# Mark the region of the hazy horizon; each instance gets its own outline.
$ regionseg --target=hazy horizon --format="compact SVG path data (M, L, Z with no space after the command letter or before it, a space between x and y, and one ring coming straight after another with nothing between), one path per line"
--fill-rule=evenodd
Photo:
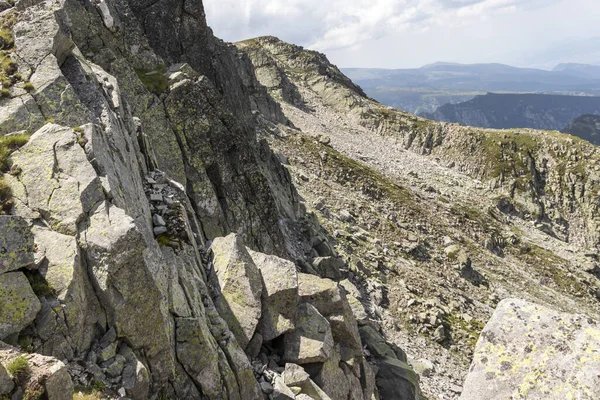
M312 0L204 0L207 19L215 34L225 40L233 42L258 36L273 35L286 41L326 53L332 62L343 68L372 68L393 69L416 68L437 62L472 64L498 63L519 67L550 69L561 62L600 65L600 3L592 0L334 0L327 2Z

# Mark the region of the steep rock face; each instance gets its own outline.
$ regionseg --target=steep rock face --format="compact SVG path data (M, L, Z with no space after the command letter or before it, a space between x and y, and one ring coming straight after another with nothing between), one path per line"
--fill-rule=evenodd
M596 322L583 315L573 315L558 313L550 309L517 299L508 299L501 302L483 331L477 345L472 365L463 389L461 400L478 399L534 398L555 399L578 398L592 399L600 396L597 370L600 354L598 354L600 331Z
M519 215L539 224L541 230L574 244L594 248L600 247L600 222L597 217L600 182L597 165L600 161L600 154L595 146L581 140L554 132L536 131L528 129L496 130L465 127L449 123L437 123L397 110L383 106L367 98L361 90L351 83L323 56L271 37L242 41L236 45L247 52L258 67L257 77L275 95L284 88L286 92L301 92L323 106L342 113L353 122L381 135L393 137L405 148L420 154L434 156L443 162L475 178L487 181L499 195L508 198ZM284 101L298 108L303 107L300 101L291 102L283 97Z
M4 176L12 191L14 221L24 236L15 242L10 229L0 232L0 242L16 254L9 262L0 258L0 281L11 287L3 291L0 324L2 338L27 350L65 360L76 385L102 384L137 400L159 395L171 398L260 399L279 376L256 356L275 347L253 332L258 327L271 326L267 339L275 341L297 329L295 310L288 310L290 293L285 293L282 305L275 288L252 287L250 299L239 299L233 278L226 285L207 257L208 244L216 238L237 231L236 244L301 262L307 252L314 251L304 232L316 229L305 215L289 174L265 142L256 140L256 130L288 123L278 106L255 79L252 65L244 54L213 37L205 22L201 1L166 2L49 0L16 2L17 22L13 31L16 45L11 54L29 87L22 83L11 88L11 98L1 101L0 125L6 135L20 129L31 135L28 143L13 154L10 173ZM341 361L365 366L344 372L336 364L335 373L357 392L373 395L374 377L361 354ZM268 310L271 322L251 321L239 331L233 325L241 314L227 313L222 304L228 300L253 300L259 318L262 310ZM261 262L296 268L292 262L257 253ZM310 380L308 393L326 393ZM282 354L271 354L275 363L284 359ZM253 268L255 284L261 268ZM328 248L323 238L318 240L320 248ZM285 318L282 324L272 320Z

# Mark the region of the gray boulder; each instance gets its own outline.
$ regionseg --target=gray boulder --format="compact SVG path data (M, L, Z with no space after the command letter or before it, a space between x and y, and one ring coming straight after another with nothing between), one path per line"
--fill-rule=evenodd
M416 400L420 398L420 389L418 376L416 374L408 364L395 358L386 357L378 361L378 366L379 370L376 376L376 380L379 393L382 399ZM487 397L483 397L479 399L482 399Z
M326 318L321 315L315 307L305 302L298 307L297 322L296 330L285 335L284 341L285 345L285 352L284 357L286 361L301 364L320 362L325 362L331 356L334 344L331 328Z
M234 334L241 347L245 349L253 336L261 316L262 305L261 298L263 287L260 273L250 255L245 247L241 237L231 233L228 237L214 239L211 248L213 255L213 262L221 291L221 296L216 303L219 312Z
M340 287L337 283L329 279L323 279L313 275L303 274L298 274L299 284L299 293L301 302L307 302L314 306L328 321L331 326L333 336L336 342L357 356L361 355L362 347L357 325L352 309L347 300L344 289Z
M9 394L12 391L14 387L14 383L5 368L1 363L0 365L0 396Z
M37 314L41 308L40 302L34 293L25 275L21 272L11 272L0 275L0 341L12 334L17 333L33 322Z
M34 263L34 247L33 236L28 224L23 218L15 216L0 216L0 274L11 271L17 270L30 265Z
M295 264L290 261L282 259L278 257L250 251L251 256L261 273L264 287L263 292L262 317L259 328L264 340L269 341L295 329L295 320L298 301L298 278Z
M461 400L474 400L485 399L496 400L512 398L549 399L600 399L600 325L586 316L560 313L548 308L517 299L507 299L499 303L494 313L484 329L477 344L472 364L461 395Z
M46 395L49 400L73 400L73 384L70 376L64 363L55 358L44 356L37 354L24 354L15 348L0 341L0 370L4 368L17 358L26 358L29 369L25 383L32 382L42 383ZM0 382L0 393L2 393L2 387Z
M318 272L320 276L334 280L340 280L342 277L341 269L345 267L346 265L345 261L340 257L333 257L319 257L312 261L312 265L314 269Z

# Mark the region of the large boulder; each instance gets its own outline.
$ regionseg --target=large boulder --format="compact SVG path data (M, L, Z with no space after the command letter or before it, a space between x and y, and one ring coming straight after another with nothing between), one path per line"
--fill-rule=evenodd
M205 323L195 318L176 318L177 342L176 349L178 358L181 363L194 382L202 388L206 396L211 399L218 399L222 390L223 386L219 365L219 351L218 346Z
M34 245L33 236L27 222L23 218L15 216L0 216L0 274L11 271L17 270L30 265L34 263Z
M250 251L251 256L261 273L263 281L263 295L262 318L259 326L259 330L262 335L264 340L269 341L295 329L295 320L298 301L298 278L295 265L292 261L285 260L275 256Z
M286 334L284 339L285 351L284 357L286 361L294 363L302 364L327 361L331 355L333 350L334 342L330 326L326 318L323 317L315 307L307 303L303 303L298 308L296 331Z
M312 304L328 321L331 326L333 336L335 340L340 346L356 356L362 355L362 346L356 320L345 294L345 290L332 280L320 278L316 276L307 274L298 274L299 289L300 301Z
M420 389L418 376L407 363L397 359L388 357L378 360L378 371L376 377L377 386L382 399L415 400L420 399ZM482 397L481 399L488 398Z
M461 400L524 398L537 399L600 399L600 327L598 323L583 315L564 314L523 300L508 299L500 302L491 318L482 332L476 347L473 361L462 392Z
M10 393L12 391L14 387L14 383L5 368L1 363L0 366L0 396L6 395Z
M18 384L25 388L30 387L35 387L41 383L45 390L45 395L48 400L73 400L73 384L70 376L64 363L55 358L44 356L37 354L26 354L22 353L15 348L0 341L0 369L5 368L12 362L18 358L25 359L27 363L28 373L19 377ZM3 389L0 382L0 390Z
M241 347L245 349L253 336L261 316L262 305L261 300L263 287L260 273L245 246L241 237L235 234L231 234L226 237L218 238L213 241L211 248L213 255L213 262L221 292L221 297L215 302L219 312L234 334Z
M0 340L3 340L10 335L19 332L24 328L33 322L37 314L41 308L40 302L34 293L27 279L23 273L19 271L0 274Z
M26 145L12 155L13 164L22 167L23 171L19 177L19 184L26 188L23 192L17 187L15 189L21 202L17 201L15 207L17 213L23 212L24 207L39 212L44 218L53 230L67 235L76 236L78 232L78 224L90 212L92 208L104 199L101 182L94 169L88 161L84 151L77 142L78 138L72 128L51 124L47 124L37 131L30 139Z

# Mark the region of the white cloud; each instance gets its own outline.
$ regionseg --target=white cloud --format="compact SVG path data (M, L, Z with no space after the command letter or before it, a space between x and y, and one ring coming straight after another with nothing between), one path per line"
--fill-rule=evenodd
M375 42L396 43L403 48L412 41L426 40L430 43L415 42L413 46L441 46L436 41L446 44L443 49L452 48L456 51L447 54L458 54L464 51L465 44L473 44L471 51L477 55L491 45L497 50L522 46L521 41L509 42L518 38L517 32L528 34L536 27L546 27L560 22L564 26L564 19L573 19L571 25L576 26L578 16L584 14L576 3L596 4L595 9L600 10L597 0L203 0L209 24L217 35L230 42L258 36L269 35L277 36L286 41L336 55L356 58L368 53ZM577 16L537 12L558 4L577 12ZM557 32L549 32L548 37L555 37ZM495 40L496 35L501 43L488 43ZM600 34L597 29L589 35ZM428 33L427 38L423 38L424 33ZM475 45L482 47L476 50Z

